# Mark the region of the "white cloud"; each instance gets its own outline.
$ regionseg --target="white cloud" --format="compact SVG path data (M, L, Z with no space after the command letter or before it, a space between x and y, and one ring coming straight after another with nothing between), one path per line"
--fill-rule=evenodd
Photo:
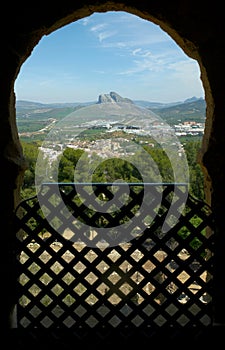
M89 30L94 33L98 35L98 40L102 43L103 47L120 48L131 48L166 43L171 41L171 38L163 30L159 30L159 27L151 22L144 20L137 16L121 12L115 13L107 13L107 23L105 19L106 14L100 13L90 16L84 23L84 25L90 25ZM116 34L116 40L104 42L104 39L115 36Z
M88 17L86 17L81 20L81 24L84 26L87 26L89 24L90 20L90 18Z
M132 55L135 56L135 55L140 53L142 49L140 48L136 48L138 49L134 49L132 52Z
M200 70L197 62L186 56L181 48L157 25L125 12L109 12L105 13L97 13L73 23L48 36L44 37L29 59L25 63L21 70L19 78L16 82L16 92L25 99L32 95L38 94L36 100L59 99L60 101L77 100L83 100L87 101L98 95L99 89L106 91L123 89L122 95L136 99L143 99L162 101L178 100L182 97L187 98L193 96L199 96L203 90L200 79Z
M98 37L99 41L101 42L106 39L115 35L116 34L115 30L113 33L113 31L109 32L111 31L105 31L100 33L99 32Z
M91 27L90 30L90 31L96 33L94 32L98 32L105 28L107 25L106 23L98 23L100 24L96 24L96 25Z

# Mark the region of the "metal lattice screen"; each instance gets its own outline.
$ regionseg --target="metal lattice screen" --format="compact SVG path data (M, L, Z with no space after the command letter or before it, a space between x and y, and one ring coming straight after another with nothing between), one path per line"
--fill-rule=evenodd
M130 184L125 188L124 184L62 184L44 184L37 196L21 202L16 212L15 222L16 228L17 268L18 273L17 286L18 295L17 312L18 328L43 328L47 329L62 328L92 330L96 328L123 329L157 329L165 326L182 328L211 326L212 320L212 298L213 224L211 211L206 204L195 199L187 193L188 189L185 184Z

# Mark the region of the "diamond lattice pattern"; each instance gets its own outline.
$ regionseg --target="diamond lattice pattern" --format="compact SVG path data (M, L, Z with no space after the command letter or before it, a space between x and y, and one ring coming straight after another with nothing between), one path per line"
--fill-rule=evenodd
M45 184L41 190L40 195L21 202L16 212L16 238L18 279L17 284L18 295L17 314L19 328L85 328L110 327L114 329L148 327L178 326L183 328L193 326L211 326L211 300L213 244L213 223L211 211L206 204L195 199L186 193L187 189L184 185L173 185L129 184L129 194L123 192L123 184L115 186L108 184L78 184Z

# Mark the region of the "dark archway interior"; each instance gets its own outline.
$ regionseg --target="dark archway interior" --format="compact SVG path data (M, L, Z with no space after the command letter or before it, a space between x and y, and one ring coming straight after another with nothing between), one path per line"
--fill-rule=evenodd
M223 253L225 246L224 231L225 227L223 218L224 212L224 194L225 172L224 155L225 143L224 132L225 128L224 107L224 82L225 78L224 53L224 25L225 15L220 2L208 3L201 5L193 1L158 1L153 3L136 1L110 2L101 0L97 2L93 1L77 1L73 3L54 4L54 7L47 8L40 2L33 4L26 4L22 1L11 6L7 5L4 11L7 19L1 25L2 39L0 93L1 99L0 107L1 125L1 182L2 188L1 199L2 245L1 264L2 294L1 317L3 328L10 329L12 325L14 303L15 297L13 220L14 210L19 200L19 192L25 168L25 163L18 135L16 123L14 84L23 63L32 53L33 49L42 37L67 24L96 12L114 11L127 11L157 24L171 36L186 54L198 61L207 104L205 133L203 138L201 160L205 173L207 200L211 206L215 217L216 232L214 286L214 312L215 326L224 324L225 306L225 290L220 277L223 273Z

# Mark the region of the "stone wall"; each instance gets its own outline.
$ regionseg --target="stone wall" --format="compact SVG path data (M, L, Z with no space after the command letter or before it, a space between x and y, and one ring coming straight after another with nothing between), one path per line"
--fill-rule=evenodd
M113 11L127 11L157 24L171 36L186 54L198 61L201 71L201 75L207 105L205 134L203 140L201 161L205 171L207 200L212 205L216 218L216 225L218 238L217 242L220 252L225 251L224 224L224 206L223 201L225 178L225 159L224 155L225 145L224 131L225 127L225 106L224 102L225 90L225 53L224 49L225 39L225 13L222 7L223 3L216 0L212 3L182 0L166 1L146 1L130 0L116 1L92 0L86 1L82 0L74 1L54 2L53 7L47 7L45 2L26 3L22 0L13 4L5 4L3 13L4 21L1 21L1 55L0 78L0 126L1 188L1 220L2 248L0 266L2 285L2 299L1 313L2 323L7 329L10 325L14 299L13 238L12 221L14 209L19 200L19 190L22 179L25 163L17 132L15 113L14 83L22 65L42 37L67 24L96 12ZM215 272L216 299L215 306L215 322L223 322L223 316L225 312L224 297L225 291L219 283L219 273ZM216 266L223 266L223 254L219 253L216 258Z

